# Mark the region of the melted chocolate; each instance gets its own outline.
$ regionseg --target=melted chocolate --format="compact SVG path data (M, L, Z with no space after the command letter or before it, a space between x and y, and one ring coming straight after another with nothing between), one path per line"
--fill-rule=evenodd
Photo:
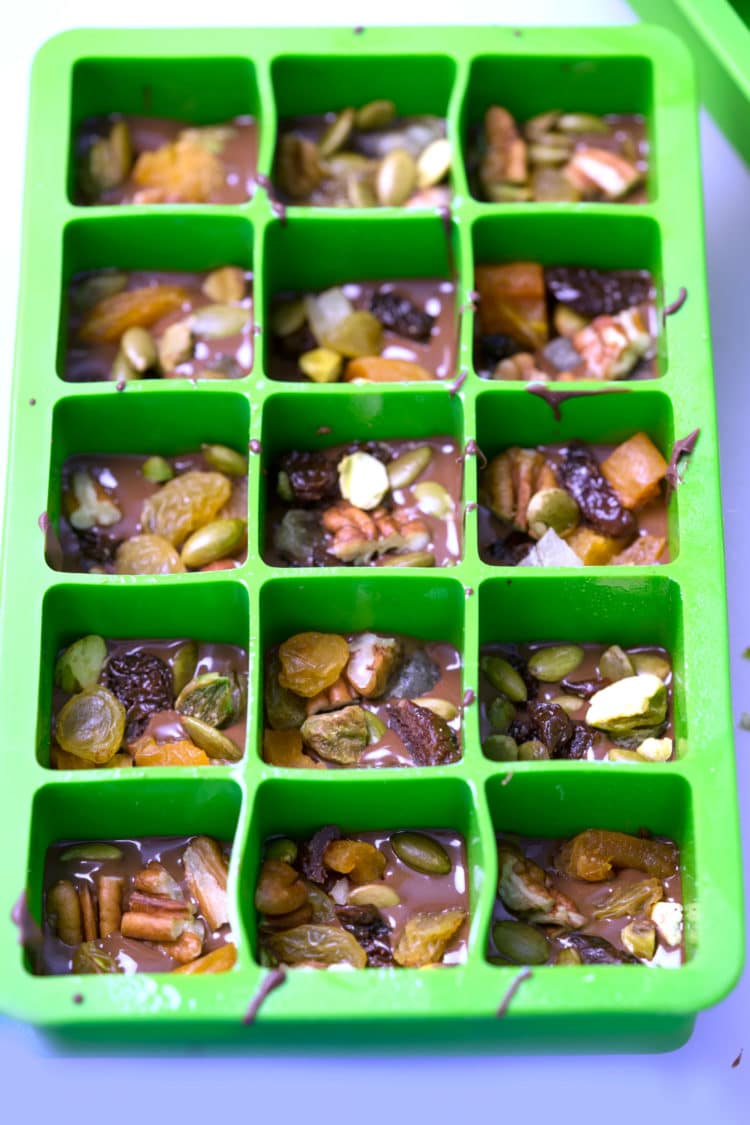
M517 992L523 983L532 977L532 970L524 967L517 975L507 990L498 1008L496 1015L498 1019L503 1018L507 1012L512 1001Z
M700 434L700 428L696 428L686 438L678 440L674 443L665 475L666 485L666 499L668 499L682 481L678 469L681 458L691 456Z
M550 406L557 421L561 421L561 403L570 399L595 395L629 392L629 387L606 387L576 390L565 390L551 387L546 384L528 383L525 388L527 392L540 398Z
M663 314L663 318L665 319L669 316L673 315L681 309L687 300L688 294L686 287L681 287L679 291L678 296L675 301L664 307Z
M269 995L285 982L287 973L285 968L278 966L267 973L257 990L251 1001L247 1011L242 1021L245 1026L253 1023L260 1009Z

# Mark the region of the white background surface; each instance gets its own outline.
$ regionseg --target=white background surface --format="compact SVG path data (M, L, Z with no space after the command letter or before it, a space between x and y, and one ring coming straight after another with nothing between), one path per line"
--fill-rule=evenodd
M346 1121L420 1122L548 1122L560 1125L602 1120L615 1125L682 1122L733 1125L750 1120L750 978L747 974L726 1002L700 1017L691 1042L678 1052L664 1056L493 1059L446 1057L426 1059L288 1059L222 1058L194 1049L188 1057L107 1059L63 1057L31 1029L0 1019L0 1121L73 1123L166 1122L187 1125L200 1120L215 1125L245 1121L312 1123ZM341 0L257 6L251 3L159 3L130 0L114 5L77 1L66 3L32 2L7 4L0 47L0 441L0 511L2 501L17 280L28 74L34 52L48 37L66 28L92 26L249 26L291 24L411 24L460 22L486 24L596 24L632 22L630 8L616 0L526 0L519 2L467 0L451 8L420 0L383 0L352 5ZM704 113L702 136L709 276L722 455L735 716L750 708L750 665L740 654L750 642L750 604L745 587L750 550L748 468L750 318L748 314L750 173ZM739 781L746 837L750 814L750 734L737 730ZM737 1069L730 1066L743 1046L747 1054Z

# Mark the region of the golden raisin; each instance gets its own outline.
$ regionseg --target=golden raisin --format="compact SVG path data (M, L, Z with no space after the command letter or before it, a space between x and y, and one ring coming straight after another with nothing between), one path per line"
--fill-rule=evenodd
M257 910L269 915L284 915L297 910L307 902L308 894L307 889L298 872L289 864L282 860L266 859L262 865L255 893L255 905Z
M211 763L204 751L200 749L188 740L182 740L160 744L151 740L136 750L135 765L144 767L157 766L205 766Z
M580 833L563 845L558 854L556 864L561 872L588 881L601 881L608 878L613 868L633 868L660 878L669 877L677 872L679 859L676 845L671 842L633 836L621 832L596 829L589 829Z
M335 683L348 663L350 653L347 641L340 635L315 632L299 633L280 645L279 655L281 665L279 684L305 698L313 698Z
M327 846L323 856L323 862L330 870L346 875L355 883L359 884L381 879L386 865L385 856L374 846L370 843L348 839L334 841Z
M147 287L119 292L105 298L95 304L85 316L79 330L79 338L88 344L117 343L126 330L132 327L148 328L162 317L178 310L189 296L183 288L172 285L156 285Z
M144 502L141 512L141 523L143 530L162 537L178 547L191 533L214 519L221 508L228 500L231 490L231 482L221 473L190 470L170 480Z
M263 743L263 759L269 764L276 767L295 768L324 768L322 763L315 761L303 752L302 736L299 729L281 730L265 729Z
M131 575L181 573L186 570L178 553L169 541L160 535L143 534L131 537L123 542L118 548L115 557L115 573Z

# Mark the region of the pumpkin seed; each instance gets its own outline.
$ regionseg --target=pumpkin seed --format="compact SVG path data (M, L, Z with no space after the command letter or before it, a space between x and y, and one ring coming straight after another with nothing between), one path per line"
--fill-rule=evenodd
M552 683L561 680L576 670L583 660L584 652L581 647L573 645L560 645L546 647L536 650L528 659L528 671L539 680Z
M533 196L529 187L508 183L489 184L485 189L488 197L491 202L521 202L530 200Z
M486 757L494 761L513 761L518 759L518 746L514 738L504 733L492 733L482 743L482 750Z
M225 445L204 443L201 447L204 459L211 468L228 476L241 477L246 476L248 472L248 458L234 449Z
M455 507L454 502L448 491L439 483L432 481L425 481L414 485L414 493L417 499L417 506L422 513L440 518L446 518L452 514Z
M528 120L523 127L524 134L527 140L533 142L538 142L547 134L555 128L560 115L560 110L551 110L538 115Z
M137 372L142 373L155 366L157 359L157 352L155 342L149 331L139 326L133 326L124 333L120 342L120 346L130 364Z
M147 480L153 483L165 483L174 477L174 472L173 468L167 460L160 456L156 455L148 458L143 464L141 471L143 477Z
M66 849L60 856L61 861L81 860L92 861L115 860L121 859L123 854L119 847L109 844L92 842L75 845Z
M378 202L384 207L397 207L405 203L414 191L417 179L417 167L414 158L404 148L394 148L378 165L375 182L375 189Z
M173 685L175 697L179 695L187 684L193 679L198 660L198 644L191 640L186 642L176 651L172 661Z
M633 664L625 651L619 645L613 645L606 649L602 654L599 661L599 672L601 677L612 681L616 681L636 674Z
M347 195L349 202L352 207L361 209L370 208L377 206L377 199L372 185L370 181L355 174L351 174L346 177L346 185Z
M304 297L295 300L282 302L276 305L271 315L271 329L274 335L283 338L291 335L300 330L306 322L307 315Z
M303 374L312 381L316 383L332 383L338 381L342 372L343 362L342 356L337 352L329 348L322 347L310 350L299 356L298 365Z
M609 126L601 117L586 113L567 113L560 116L557 121L557 127L565 133L571 133L576 134L590 132L603 134L609 132Z
M355 112L353 108L346 108L336 116L335 120L326 128L318 144L318 153L323 159L331 156L344 146L350 135L355 123Z
M352 889L348 896L348 903L352 905L370 905L380 908L385 908L400 905L400 897L393 888L383 883L371 883L358 886Z
M227 266L213 271L207 276L202 286L202 292L212 301L222 303L240 302L245 297L245 276L243 271L237 267Z
M119 350L114 359L111 371L111 377L114 382L119 383L122 381L126 382L135 380L139 378L139 374L134 368L123 351Z
M499 656L493 655L481 657L480 668L493 687L514 703L526 702L528 693L526 686L521 676L508 661Z
M298 852L298 845L292 839L281 837L269 841L265 848L265 858L279 860L287 863L291 865L295 863Z
M240 333L248 325L250 318L249 310L240 306L224 304L211 304L202 307L195 312L192 318L192 330L194 334L209 339L219 339L229 337Z
M532 926L522 922L510 920L504 920L493 923L492 932L493 941L499 954L511 963L538 965L545 964L550 955L550 946L543 934Z
M403 488L413 483L425 469L432 459L433 451L429 445L423 445L406 451L386 465L390 484L392 489Z
M515 716L516 710L513 704L507 699L501 696L494 698L487 708L487 717L494 731L503 734L507 732Z
M583 701L577 697L563 694L556 696L549 701L562 708L567 714L572 716L578 712L583 705Z
M447 176L451 166L451 142L446 138L439 138L430 143L423 151L417 159L417 186L421 190L431 187L439 183Z
M393 101L382 99L378 99L365 104L356 111L354 122L356 129L365 132L385 127L393 120L396 114L396 107Z
M160 368L166 372L172 371L181 363L191 358L193 351L193 343L190 320L184 320L173 323L166 328L158 343L158 355Z
M407 866L414 870L424 874L437 875L445 875L451 872L452 868L451 859L441 844L428 835L416 832L397 832L390 837L391 847L399 859Z
M555 966L568 965L580 965L583 963L580 955L576 949L571 947L560 950L556 957L554 962Z
M671 666L668 660L657 653L651 652L629 653L630 659L638 675L647 674L651 674L656 676L663 681L668 680L671 675Z
M238 761L243 757L243 751L232 739L201 720L191 716L181 715L180 721L192 742L206 753L211 758Z
M437 564L433 553L425 551L416 551L414 552L407 552L399 554L385 555L378 560L378 565L388 567L413 567L424 568L433 567Z
M411 701L418 706L426 708L447 722L449 722L456 718L458 714L458 709L450 701L437 697L433 697L426 696L417 698Z
M554 166L566 163L570 156L572 149L572 145L559 145L558 144L532 144L529 148L528 154L531 161L536 164Z
M193 569L205 566L220 559L228 557L235 553L245 542L247 528L246 521L239 519L219 519L206 524L188 537L181 550L181 558L184 565Z
M369 744L375 744L383 737L387 729L386 724L375 713L365 709L365 719L368 730Z
M528 505L527 514L529 533L536 538L541 538L551 527L559 536L577 526L580 520L580 509L575 499L564 489L554 487L540 490L533 495Z
M551 755L546 745L538 739L531 739L520 744L518 748L518 759L521 761L545 760L550 759Z

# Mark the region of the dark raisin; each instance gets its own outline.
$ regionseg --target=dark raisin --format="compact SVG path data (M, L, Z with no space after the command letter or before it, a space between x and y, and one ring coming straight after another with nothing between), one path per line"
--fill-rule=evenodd
M597 460L588 449L576 444L569 447L558 467L562 484L578 503L585 521L598 533L616 538L625 537L631 538L637 533L638 525L635 515L623 507L614 491L602 474Z
M407 339L423 342L430 338L435 319L417 306L407 297L394 292L376 292L372 297L370 310L385 328Z
M481 365L493 367L504 359L508 358L524 350L522 346L510 336L499 334L487 334L478 337L478 343L479 361Z
M517 566L528 553L534 541L522 532L513 532L508 535L494 541L487 549L489 561L496 565L511 566Z
M321 452L292 451L281 458L279 466L280 470L286 473L293 495L293 502L299 504L312 504L324 500L331 500L340 498L336 460L328 458Z
M594 731L583 723L573 723L573 730L571 738L566 744L559 747L552 757L560 759L580 760L586 758L594 743Z
M304 876L316 884L323 885L329 880L330 874L323 862L323 854L330 843L341 838L340 829L335 825L327 825L318 830L309 840L300 846L298 856L298 866Z
M534 723L530 715L525 711L518 711L515 717L511 722L507 732L519 745L534 738L535 734L535 728Z
M564 709L557 704L545 702L529 702L528 711L533 721L536 737L546 745L552 756L568 743L573 733L573 729L571 721Z
M307 322L300 329L283 337L274 337L275 344L284 355L294 358L318 347L318 343Z
M456 760L458 752L455 734L445 721L433 712L408 700L403 700L388 707L388 725L398 734L417 765L435 765Z
M651 294L651 280L646 272L633 270L607 271L581 267L546 267L545 278L549 292L555 300L568 306L584 317L592 318L601 315L614 315L623 310L646 302Z
M581 933L569 933L559 937L558 940L562 948L573 948L580 954L582 961L586 964L613 964L617 963L640 964L639 959L617 948L605 939L600 937Z
M123 540L109 536L104 530L98 527L93 527L89 529L75 531L80 547L81 555L95 563L104 564L112 562L119 546Z
M378 910L372 905L337 907L336 912L339 920L345 929L351 933L367 953L368 966L375 967L393 964L391 945L391 929Z
M589 699L597 692L610 684L611 681L607 679L596 679L575 681L566 677L560 681L562 687L566 693L571 694L583 699Z
M131 740L140 736L147 726L149 717L153 714L171 709L173 702L173 675L168 665L158 657L148 652L140 652L119 656L113 656L106 662L101 682L115 695L126 709L126 739Z

